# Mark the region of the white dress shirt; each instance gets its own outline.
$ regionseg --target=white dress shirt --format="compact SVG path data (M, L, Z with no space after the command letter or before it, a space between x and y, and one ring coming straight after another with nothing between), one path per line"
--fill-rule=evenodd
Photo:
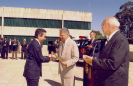
M118 31L120 30L117 30L115 31L110 35L108 39L110 40L114 34Z

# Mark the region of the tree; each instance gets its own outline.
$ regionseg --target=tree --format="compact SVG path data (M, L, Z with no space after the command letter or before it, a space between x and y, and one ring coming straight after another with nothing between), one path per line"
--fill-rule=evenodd
M108 38L104 35L103 37L102 33L99 32L101 31L99 31L91 30L96 33L96 39L105 39Z
M119 21L120 23L120 29L121 33L122 33L128 38L132 38L133 37L132 33L133 35L133 2L130 1L120 6L120 12L116 13L115 16Z

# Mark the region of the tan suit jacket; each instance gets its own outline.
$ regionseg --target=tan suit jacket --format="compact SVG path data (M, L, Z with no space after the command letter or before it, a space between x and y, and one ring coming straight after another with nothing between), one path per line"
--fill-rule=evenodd
M63 42L60 43L59 48L58 54L59 58L63 61L66 61L67 65L68 66L63 66L59 61L59 73L61 76L62 77L66 78L70 78L74 77L75 72L74 68L75 70L76 63L79 59L79 52L78 47L75 42L71 39L69 38L64 48L63 53L62 50L62 46ZM61 54L62 51L62 56Z

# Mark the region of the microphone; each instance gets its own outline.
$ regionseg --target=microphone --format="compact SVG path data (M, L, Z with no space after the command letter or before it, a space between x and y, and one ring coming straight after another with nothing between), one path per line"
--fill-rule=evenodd
M99 41L95 41L97 42L101 42L101 40L97 40Z

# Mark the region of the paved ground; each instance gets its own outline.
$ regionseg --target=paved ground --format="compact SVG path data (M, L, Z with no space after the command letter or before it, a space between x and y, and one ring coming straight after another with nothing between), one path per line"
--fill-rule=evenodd
M25 60L17 59L19 60L11 60L10 58L7 60L4 59L4 60L0 58L0 86L28 86L26 85L26 81L25 78L21 75L23 75L23 71L25 62ZM58 62L54 62L52 61L48 63L43 63L42 66L42 72L43 76L41 77L39 82L39 86L61 86L60 81L60 76L58 74ZM82 63L78 63L77 67L76 68L76 72L75 76L76 76L75 86L83 86L83 70ZM133 86L133 62L130 62L129 75L129 86ZM12 54L9 54L9 58L11 55ZM20 57L20 54L17 56Z
M0 58L0 86L27 86L26 83L26 81L24 77L23 76L23 72L24 68L25 60L17 59L19 60L12 60L10 57L8 60L4 59L4 60ZM47 63L43 63L42 66L42 75L44 75L40 78L39 85L40 86L61 86L60 81L60 76L58 74L58 62L50 61L52 62ZM82 86L83 80L83 73L82 69L83 71L82 65L81 67L79 63L79 66L76 67L76 82L75 86ZM20 54L17 56L20 57ZM11 54L8 55L11 56Z

